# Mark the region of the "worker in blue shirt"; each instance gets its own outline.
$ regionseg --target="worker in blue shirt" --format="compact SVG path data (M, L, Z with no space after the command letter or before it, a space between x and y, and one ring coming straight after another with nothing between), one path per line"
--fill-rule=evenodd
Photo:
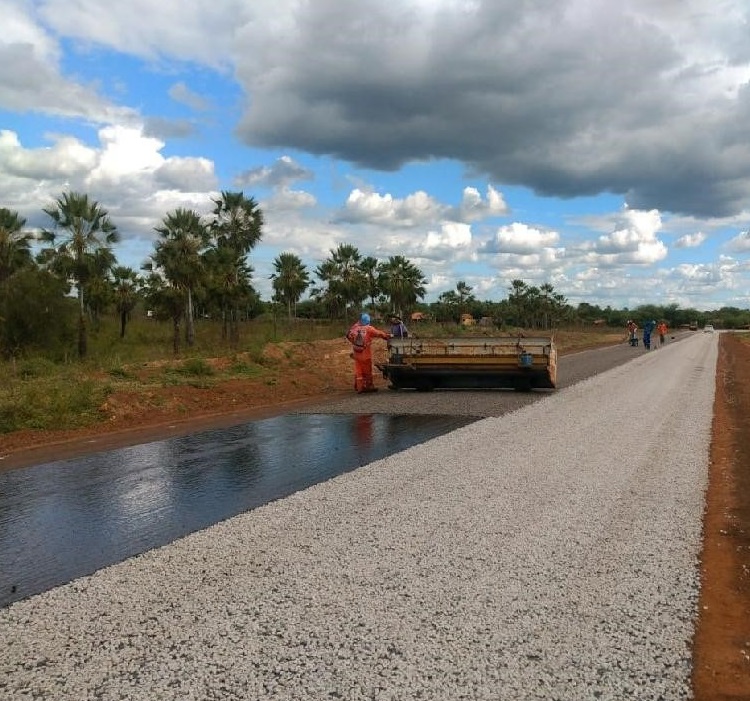
M651 344L651 335L657 325L654 319L649 321L645 322L643 329L643 343L646 350L650 350Z

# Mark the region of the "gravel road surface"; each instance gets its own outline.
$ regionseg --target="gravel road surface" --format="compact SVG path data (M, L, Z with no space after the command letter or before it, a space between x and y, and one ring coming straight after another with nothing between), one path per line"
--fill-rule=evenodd
M703 496L706 482L717 347L716 335L698 334L562 390L507 415L483 420L56 589L0 610L0 699L108 700L309 699L457 699L666 700L690 698L690 645L696 613Z

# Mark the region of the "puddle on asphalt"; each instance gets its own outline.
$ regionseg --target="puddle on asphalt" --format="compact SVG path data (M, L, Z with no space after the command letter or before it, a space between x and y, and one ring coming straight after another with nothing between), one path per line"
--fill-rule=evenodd
M284 416L216 430L0 473L0 606L36 594L173 540L470 423L474 418L443 416L336 415L314 414Z

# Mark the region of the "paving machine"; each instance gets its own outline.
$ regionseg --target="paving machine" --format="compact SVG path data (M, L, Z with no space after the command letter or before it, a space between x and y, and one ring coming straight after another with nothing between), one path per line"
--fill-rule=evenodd
M375 364L393 389L413 389L423 391L438 389L478 388L511 389L522 391L537 389L555 389L557 380L557 353L552 336L513 336L503 337L488 337L415 338L395 339L389 340L387 361Z

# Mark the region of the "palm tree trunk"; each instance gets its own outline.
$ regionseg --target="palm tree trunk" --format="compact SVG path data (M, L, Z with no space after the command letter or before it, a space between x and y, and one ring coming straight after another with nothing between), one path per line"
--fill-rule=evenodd
M179 317L173 317L173 352L175 356L179 356L180 344L180 338Z
M239 321L238 323L239 313L236 308L231 310L230 325L230 343L233 348L237 348L239 344Z
M79 312L78 335L78 354L80 359L86 358L87 353L87 341L85 315L83 300L83 291L81 286L79 285L78 290Z
M121 325L120 334L120 338L124 338L127 320L127 312L123 311L120 315L120 321Z
M191 347L194 345L195 338L194 319L192 297L192 290L188 286L187 293L186 324L186 341L188 346Z

